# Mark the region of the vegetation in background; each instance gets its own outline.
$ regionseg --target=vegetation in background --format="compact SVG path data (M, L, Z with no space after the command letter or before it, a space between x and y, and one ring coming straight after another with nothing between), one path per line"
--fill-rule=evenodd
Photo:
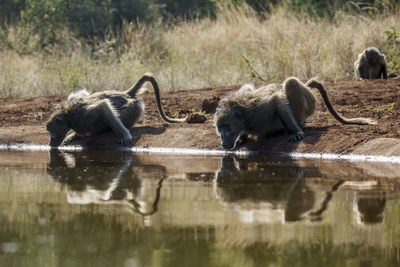
M194 1L168 0L2 0L0 4L0 96L62 94L85 87L92 91L116 88L127 88L146 72L153 71L164 90L174 90L240 84L258 79L269 81L280 81L292 75L305 79L316 76L322 79L340 80L353 78L353 63L361 51L368 46L375 46L387 55L389 72L400 74L400 21L399 4L397 0L376 1L370 0L358 2L325 0L321 1L275 0L198 0Z
M393 27L390 29L385 31L385 40L384 44L387 50L387 55L386 53L388 64L388 68L394 73L400 74L400 33L398 28Z

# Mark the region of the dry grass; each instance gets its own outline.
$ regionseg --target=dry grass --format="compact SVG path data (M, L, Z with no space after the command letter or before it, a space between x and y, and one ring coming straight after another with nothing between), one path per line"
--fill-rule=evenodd
M22 30L15 29L7 36L8 48L0 49L0 96L28 96L66 93L83 87L93 91L128 87L146 72L154 72L163 90L176 90L248 83L258 78L253 74L252 67L265 81L281 81L289 76L295 76L305 79L316 76L321 79L335 81L353 78L353 63L361 51L368 46L376 46L385 54L384 31L393 28L400 33L400 15L392 12L373 16L357 16L339 12L333 20L314 19L306 15L300 17L286 12L284 8L277 8L266 20L260 20L250 9L222 9L215 20L205 19L197 21L181 22L171 26L162 25L153 27L125 25L120 32L109 35L107 42L98 42L93 48L73 39L64 31L65 42L61 45L41 50L36 48L37 36L20 34ZM34 51L28 56L22 56L15 51L24 51L23 43ZM245 62L244 57L251 64L252 68Z

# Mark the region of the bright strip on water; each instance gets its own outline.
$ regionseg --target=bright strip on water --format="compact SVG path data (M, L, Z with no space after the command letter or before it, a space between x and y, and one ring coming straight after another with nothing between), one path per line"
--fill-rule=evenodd
M238 155L242 156L263 155L278 155L293 158L313 159L332 160L339 160L365 162L363 161L372 162L383 162L400 163L400 156L383 156L367 155L345 154L315 153L301 153L295 152L269 153L266 151L233 151L215 150L199 149L177 148L149 147L112 147L108 149L124 151L131 151L135 153L149 153L160 154L183 155L201 155L205 156L210 155L210 156ZM51 148L47 145L21 144L0 144L0 150L7 151L49 151ZM85 150L86 148L79 146L63 146L58 148L59 150L73 152Z

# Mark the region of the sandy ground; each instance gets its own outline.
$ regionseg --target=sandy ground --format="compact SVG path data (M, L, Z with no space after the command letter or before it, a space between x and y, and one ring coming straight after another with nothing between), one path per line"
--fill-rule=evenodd
M343 81L336 84L332 82L324 82L325 86L329 91L329 95L336 109L343 115L347 117L370 117L378 121L378 126L364 126L342 125L334 119L327 110L320 99L319 109L316 115L310 119L305 130L305 139L298 143L291 143L287 141L287 135L283 135L259 139L252 138L239 150L251 150L267 152L288 152L347 153L357 153L381 155L400 155L400 79L381 80ZM131 130L134 140L134 146L212 149L220 149L220 141L212 124L213 114L206 114L206 121L202 123L169 124L164 122L159 115L155 103L153 94L149 92L142 96L146 106L146 112L143 122L138 124ZM0 144L47 144L49 139L44 125L49 116L67 96L51 96L27 99L13 98L0 98ZM203 101L221 98L226 94L239 88L237 85L223 88L207 88L199 90L191 90L169 93L162 93L162 100L165 110L171 114L188 112L193 113L201 111ZM83 139L78 143L87 146L115 146L118 138L112 133L106 133L95 137Z

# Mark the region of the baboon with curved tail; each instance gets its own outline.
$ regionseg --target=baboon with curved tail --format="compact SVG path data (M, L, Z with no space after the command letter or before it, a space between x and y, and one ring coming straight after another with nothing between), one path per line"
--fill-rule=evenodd
M355 61L354 65L355 75L357 79L379 79L383 76L384 79L388 79L386 59L385 55L380 53L380 51L375 47L367 47L362 53L358 55L358 59Z
M301 141L304 137L303 129L305 126L306 119L315 113L317 106L317 100L311 91L310 87L318 89L330 113L339 121L344 124L373 125L377 123L370 118L355 118L349 119L344 117L337 113L330 102L325 89L321 83L314 79L310 80L305 84L295 77L291 77L286 80L282 86L278 84L272 84L255 89L253 85L246 84L237 91L220 101L214 117L214 125L218 134L221 139L221 144L224 149L231 150L246 140L248 134L263 137L286 129L289 133L289 141L294 142Z
M95 93L90 93L85 90L83 90L70 94L60 110L55 111L47 122L46 127L50 134L50 140L49 145L56 148L62 144L67 144L79 137L93 135L111 130L118 136L120 145L131 145L132 141L132 137L129 130L136 123L142 120L144 113L144 105L142 101L136 97L142 87L146 82L150 82L154 89L158 110L162 118L167 122L173 123L178 122L184 122L186 118L180 119L168 117L163 110L160 98L160 91L157 83L152 74L148 73L141 77L134 86L123 92L117 91L106 91ZM66 134L71 129L76 132L65 138Z

